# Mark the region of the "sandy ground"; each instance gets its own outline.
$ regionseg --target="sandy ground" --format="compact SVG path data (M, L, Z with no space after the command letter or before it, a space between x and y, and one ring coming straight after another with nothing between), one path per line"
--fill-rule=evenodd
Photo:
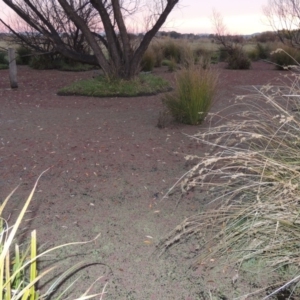
M168 198L162 199L169 189L193 165L185 161L184 156L190 154L202 155L211 150L187 137L205 129L205 124L197 127L172 123L162 130L156 127L159 113L162 109L161 95L135 98L111 98L63 97L55 95L58 89L73 81L92 76L92 72L69 73L57 71L36 71L23 66L18 68L19 89L10 90L7 70L0 71L0 195L3 200L15 186L20 185L5 211L4 216L13 222L40 173L49 168L40 181L23 226L23 231L27 236L32 229L37 229L38 242L46 248L75 241L88 241L100 234L99 238L91 243L64 248L43 260L41 267L58 262L60 266L53 276L80 261L84 261L86 265L64 282L63 287L70 281L81 275L72 290L72 299L79 295L97 278L102 277L95 285L94 291L101 291L105 283L107 293L103 299L149 299L153 300L180 299L188 300L207 299L207 293L218 284L218 279L232 274L217 274L211 288L202 284L205 272L194 272L189 269L191 262L201 250L193 239L159 257L155 251L157 243L170 231L186 217L205 209L206 198L196 191L182 197L178 188ZM220 78L219 89L213 111L226 108L235 95L246 92L243 88L267 83L280 73L264 62L253 63L253 69L245 71L231 71L219 66ZM161 69L156 72L173 82L174 74Z

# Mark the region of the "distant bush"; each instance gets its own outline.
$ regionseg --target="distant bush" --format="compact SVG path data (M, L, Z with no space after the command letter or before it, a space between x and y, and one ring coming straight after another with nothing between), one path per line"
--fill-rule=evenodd
M152 71L155 65L156 59L155 54L152 49L148 49L143 56L142 60L140 66L141 64L141 70L145 72L147 72Z
M62 56L62 55L58 54L54 54L50 53L51 54L32 55L30 61L29 66L34 69L44 70L51 69L57 69L63 71L70 71L74 72L79 71L85 71L93 69L95 67L91 65L85 64L79 62Z
M275 42L278 38L276 32L275 32L267 31L269 32L264 32L260 34L255 37L256 41L260 43Z
M300 53L298 49L293 48L286 46L284 46L276 50L271 53L271 61L275 64L276 68L277 69L281 70L286 69L290 69L290 66L297 65L300 60Z
M0 51L0 69L7 69L8 67L8 62L7 57L5 52Z
M59 61L61 62L57 62L57 69L61 71L65 71L76 72L86 71L90 70L95 69L95 66L81 63L80 62L68 63L64 61Z
M219 61L222 62L226 61L228 57L228 52L226 48L222 46L221 48L220 46L218 53L219 51Z
M205 65L208 66L209 66L211 62L212 52L206 49L205 49L198 47L199 48L193 49L193 55L195 64L199 63L200 62Z
M211 64L215 64L219 62L219 52L217 51L212 51L211 54L210 58L210 62Z
M248 58L252 61L257 61L259 59L258 54L258 52L256 48L253 48L255 49L251 49L250 51L247 51Z
M266 59L270 57L271 48L270 47L268 44L257 43L256 48L258 54L258 58L261 59Z
M233 48L228 54L227 63L228 61L228 68L231 69L249 69L251 66L251 62L244 50L240 48Z
M176 74L176 86L174 92L167 94L163 97L163 102L174 119L180 122L193 125L200 124L205 118L213 102L213 98L216 91L217 75L212 69L204 69L198 66L192 66L194 67L187 68L180 71Z
M171 39L169 39L163 43L162 44L162 49L163 59L165 59L171 61L171 60L184 67L188 67L189 65L193 65L195 61L195 56L193 51L190 46L186 43L180 43Z
M61 63L61 60L57 57L51 54L43 54L39 55L33 55L31 59L29 65L31 68L41 70L54 69L58 68Z
M175 59L172 58L172 59L168 61L167 65L168 67L168 71L171 72L177 71L175 70L179 67L178 66L175 60Z
M177 63L181 63L180 62L181 49L179 43L169 39L162 45L163 47L163 57L169 60L174 59Z
M163 48L161 44L162 43L153 43L152 45L151 43L150 49L152 52L154 56L155 61L154 63L154 67L160 67L162 64L163 58L164 60Z
M0 51L0 64L4 65L8 65L7 53L3 51Z
M21 46L17 48L16 53L17 55L16 60L17 64L22 65L29 65L31 58L32 53L31 49L28 48L24 46Z

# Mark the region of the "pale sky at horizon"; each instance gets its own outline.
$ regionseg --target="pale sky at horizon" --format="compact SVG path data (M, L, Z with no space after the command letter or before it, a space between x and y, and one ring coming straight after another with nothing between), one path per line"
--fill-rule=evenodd
M268 0L253 0L249 1L241 0L230 0L226 1L222 0L211 0L207 1L195 0L181 0L178 7L170 14L165 27L166 30L173 30L186 33L213 33L213 26L211 20L214 8L223 18L224 23L231 34L250 34L258 32L268 31L273 30L264 21L264 17L262 9L268 2Z
M213 10L214 9L220 13L227 28L229 33L234 34L250 34L258 32L273 30L263 22L264 16L261 8L268 3L268 0L254 0L250 1L240 0L230 0L226 1L222 0L212 0L208 1L194 0L180 0L177 8L172 11L164 26L161 30L171 31L174 30L183 33L213 33L214 31L211 19ZM0 14L8 10L5 9L6 5L0 0Z

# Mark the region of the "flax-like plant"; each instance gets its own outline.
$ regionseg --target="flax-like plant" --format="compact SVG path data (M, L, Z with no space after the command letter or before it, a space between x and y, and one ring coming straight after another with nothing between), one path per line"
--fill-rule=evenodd
M285 76L283 85L277 86L251 87L251 92L237 98L234 104L228 108L228 113L222 112L225 117L221 120L219 115L211 115L206 124L218 124L190 138L210 146L211 153L198 158L200 162L188 172L180 182L183 193L191 189L200 189L209 199L206 211L188 218L175 228L161 244L163 251L179 242L185 242L186 238L196 235L201 244L201 253L195 261L195 266L206 265L220 269L223 275L226 268L230 266L236 269L237 274L250 272L255 277L263 276L265 285L250 294L262 299L267 290L278 288L263 299L267 299L275 294L286 289L300 297L300 290L297 285L300 277L300 212L299 208L300 190L300 115L299 111L300 83L299 72ZM239 107L241 113L237 114L235 106ZM187 159L193 159L198 156L188 156ZM254 266L249 272L249 265Z
M17 188L14 189L3 202L0 207L0 294L0 300L28 300L47 299L52 296L56 289L70 274L83 265L83 263L76 264L67 270L53 282L47 291L42 294L36 289L36 284L48 273L52 271L55 267L49 268L45 270L38 270L37 264L37 260L41 257L60 248L72 245L86 244L90 242L68 243L52 248L41 253L38 253L36 231L32 231L28 248L20 250L20 246L15 241L17 232L34 194L38 181L43 173L42 173L36 182L19 215L14 225L9 226L6 220L2 218L3 211L7 203ZM105 286L100 294L87 295L92 287L91 285L77 300L89 299L97 297L101 299L105 292ZM62 294L56 298L61 299Z
M172 115L177 121L188 124L195 125L202 123L210 109L212 105L216 89L218 75L215 71L209 68L205 69L200 66L193 65L179 71L176 75L176 83L174 92L164 95L163 102L166 106Z

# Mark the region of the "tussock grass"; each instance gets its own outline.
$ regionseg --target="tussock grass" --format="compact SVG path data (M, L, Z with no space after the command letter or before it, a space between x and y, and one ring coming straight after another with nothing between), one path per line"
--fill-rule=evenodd
M31 234L28 247L21 246L16 243L16 237L18 230L22 225L22 220L35 192L40 175L24 205L15 223L11 227L8 223L2 216L3 211L9 200L16 190L15 188L3 202L0 207L0 294L0 298L6 300L15 300L20 299L25 300L50 299L61 299L68 290L74 285L78 278L68 286L66 290L56 296L53 295L58 287L70 276L85 264L81 262L76 264L49 282L51 286L42 294L37 288L37 283L56 267L51 267L45 270L38 270L38 260L49 253L66 246L85 244L89 242L70 243L58 246L47 250L38 254L36 230L32 231ZM80 300L96 298L101 299L105 293L105 286L101 293L93 294L89 294L92 288L98 280L98 278L84 293L77 298L72 298Z
M176 77L175 91L164 95L163 102L174 118L176 120L183 123L194 125L202 123L210 109L213 103L213 99L216 92L216 88L218 76L216 72L210 68L204 69L200 66L194 65L188 68L185 68L177 72Z
M300 249L299 245L300 231L300 118L299 106L300 87L300 78L297 66L295 73L286 77L284 86L251 87L252 93L238 97L233 105L229 107L227 116L221 121L219 115L211 115L206 124L217 124L191 138L210 146L212 150L208 155L199 158L199 163L186 174L180 184L183 193L195 188L210 196L205 212L189 217L176 227L160 245L160 249L165 250L180 242L185 242L188 237L196 235L200 242L201 253L194 262L194 267L205 264L209 266L214 261L214 268L219 268L221 274L228 265L235 268L239 274L250 276L258 287L251 295L260 298L268 299L272 295L287 289L299 297L300 291L297 284L300 276ZM237 116L230 113L236 105L242 108ZM264 283L254 281L263 275ZM266 291L275 291L266 297ZM188 160L196 157L188 156ZM249 265L253 266L249 272Z

